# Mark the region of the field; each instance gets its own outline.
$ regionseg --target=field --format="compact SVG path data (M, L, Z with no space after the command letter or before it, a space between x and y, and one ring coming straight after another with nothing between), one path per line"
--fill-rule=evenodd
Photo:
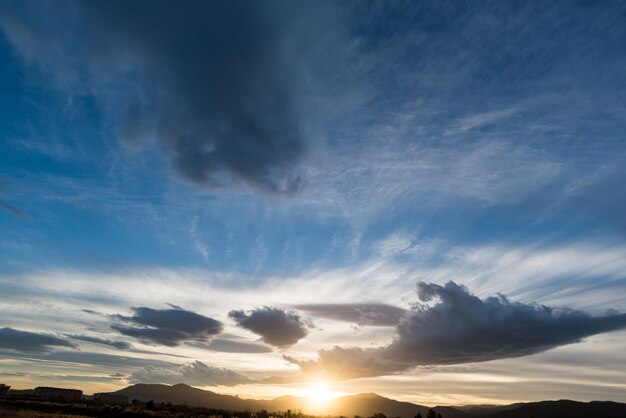
M89 416L87 415L83 415L60 413L56 411L42 411L32 410L25 407L24 408L8 406L0 403L0 418L84 418Z
M37 400L19 400L1 399L0 404L0 418L82 418L86 417L107 418L150 418L154 417L163 418L253 418L311 418L310 416L299 414L272 414L264 410L252 415L249 411L236 412L210 408L149 402L143 403L138 402L131 404L104 404L90 401L78 402L57 402Z

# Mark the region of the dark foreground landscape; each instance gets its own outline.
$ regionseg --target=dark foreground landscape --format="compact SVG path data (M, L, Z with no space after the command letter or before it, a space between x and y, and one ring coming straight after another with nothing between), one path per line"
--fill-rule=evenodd
M306 418L313 417L309 400L305 398L287 396L269 400L242 399L236 396L222 395L181 384L171 386L155 384L137 384L113 393L129 400L125 402L116 402L97 400L89 396L73 400L47 399L37 395L31 390L11 391L0 400L0 417L58 418L65 417L177 417L268 418L272 417L289 418ZM475 405L451 407L443 406L430 407L406 402L400 402L371 393L336 398L324 404L324 416L364 418L512 418L626 418L626 404L606 401L580 402L568 400L546 401L505 405Z

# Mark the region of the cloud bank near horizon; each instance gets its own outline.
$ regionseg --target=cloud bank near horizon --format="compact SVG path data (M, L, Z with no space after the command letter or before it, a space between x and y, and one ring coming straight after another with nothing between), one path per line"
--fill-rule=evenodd
M392 344L378 348L342 347L319 351L317 360L300 360L285 355L286 360L299 366L305 374L322 375L342 379L379 376L401 372L420 366L463 364L526 356L549 350L561 346L579 342L586 337L602 333L626 328L626 314L610 312L603 316L594 317L578 310L515 302L502 295L481 299L471 294L467 288L451 281L443 286L436 284L421 282L417 285L419 298L422 302L415 305L397 326Z
M209 366L201 361L195 361L193 362L179 366L169 367L158 367L150 365L144 367L131 373L127 378L130 383L155 383L174 384L183 383L198 386L232 386L252 383L252 380L230 369Z
M319 350L316 360L300 360L296 351L289 352L290 347L309 334L310 324L296 312L268 306L247 311L233 310L228 313L238 326L259 335L264 342L282 350L284 360L298 366L302 374L279 377L268 370L258 375L267 377L254 381L235 369L210 366L200 360L182 366L156 360L161 353L134 350L153 356L142 360L79 351L76 344L50 334L22 331L10 328L1 328L0 348L17 353L44 353L49 359L85 359L100 364L134 364L137 369L130 372L129 382L139 382L186 383L206 386L211 384L229 386L252 383L285 384L312 378L347 380L406 373L419 366L450 366L510 359L539 353L580 341L589 336L626 328L626 314L609 311L604 315L592 316L582 311L564 307L557 308L535 303L516 302L501 294L481 299L470 292L466 287L451 281L443 285L421 282L417 283L417 295L420 301L408 309L394 308L390 312L401 313L391 343L377 347L343 346ZM256 343L235 334L221 334L224 326L221 322L169 303L170 309L134 307L131 315L101 315L97 318L131 324L127 326L114 323L111 327L122 334L136 338L140 343L170 347L184 346L215 352L261 356L274 351L270 347ZM362 308L367 307L366 313L385 312L394 305L348 303L344 304L311 305L321 309L320 318L339 315L333 319L338 323L351 322L360 318ZM133 347L126 342L75 333L65 334L68 338L127 351ZM388 316L383 316L383 329L388 329ZM108 324L100 322L98 326L104 333ZM312 328L316 333L324 330Z

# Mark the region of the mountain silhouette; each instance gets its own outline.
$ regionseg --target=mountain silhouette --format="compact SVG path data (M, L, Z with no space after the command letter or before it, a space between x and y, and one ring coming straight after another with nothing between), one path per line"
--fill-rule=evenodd
M257 410L264 409L263 401L243 399L236 396L218 394L213 392L192 387L185 384L181 383L172 386L163 384L136 384L115 392L121 394L128 396L131 400L136 399L143 402L151 401L158 402L196 406L202 406L220 409L235 410Z
M351 416L358 415L364 417L372 416L373 414L381 412L387 416L392 417L412 418L420 412L424 417L430 408L426 406L406 402L402 402L380 396L374 393L363 393L359 394L346 396L336 398L319 405L312 404L308 398L293 397L283 397L268 401L268 405L265 409L274 411L275 410L284 411L288 409L293 411L300 410L306 413L325 415L346 416ZM447 417L460 417L465 415L462 411L447 407L434 407L436 411Z
M619 418L626 417L626 404L607 401L601 401L581 402L569 400L558 400L556 401L545 401L526 403L520 403L502 407L497 407L498 411L487 415L481 415L481 417L496 418L527 418L531 417L536 418Z
M425 418L430 407L391 399L372 393L365 393L340 397L318 405L313 404L307 397L284 396L270 400L245 399L237 396L225 395L192 387L185 384L177 384L172 386L161 384L136 384L115 392L143 402L149 401L196 406L202 406L220 409L243 411L259 411L264 409L268 411L301 411L308 414L343 416L354 416L369 417L376 413L382 413L389 417L413 418L419 413ZM517 403L509 405L474 405L454 407L443 406L431 407L445 418L620 418L626 418L626 404L606 401L579 402L568 400L523 403Z
M390 417L413 418L418 412L425 416L430 408L426 406L389 399L373 393L368 393L339 397L319 405L313 404L307 397L285 396L269 400L262 400L246 399L235 396L218 394L214 392L195 388L182 383L171 386L162 384L136 384L115 392L143 402L149 401L210 407L219 409L256 411L264 409L270 411L301 411L308 414L355 416L359 415L365 417L381 412ZM448 418L464 417L466 413L450 407L436 407L435 410Z

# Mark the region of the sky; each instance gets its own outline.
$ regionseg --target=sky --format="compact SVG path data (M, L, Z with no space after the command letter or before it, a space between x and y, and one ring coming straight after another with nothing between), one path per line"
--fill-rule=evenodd
M231 1L0 1L0 381L21 389L41 385L82 388L86 393L115 390L134 383L185 383L222 393L265 399L288 394L302 395L321 384L334 394L369 392L426 405L512 402L562 398L626 401L626 71L626 3L619 1L480 1Z

